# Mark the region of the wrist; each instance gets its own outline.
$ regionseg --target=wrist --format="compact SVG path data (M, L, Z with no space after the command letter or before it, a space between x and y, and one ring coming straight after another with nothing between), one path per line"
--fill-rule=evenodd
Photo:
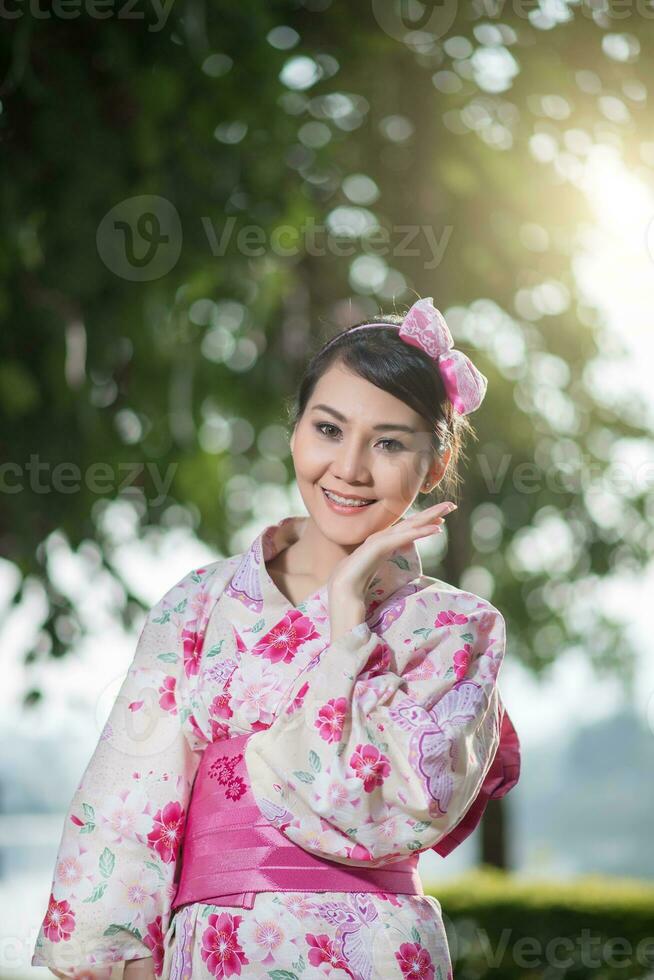
M353 628L365 622L366 616L366 609L364 601L358 597L340 598L335 602L330 598L330 641L334 642L339 639Z

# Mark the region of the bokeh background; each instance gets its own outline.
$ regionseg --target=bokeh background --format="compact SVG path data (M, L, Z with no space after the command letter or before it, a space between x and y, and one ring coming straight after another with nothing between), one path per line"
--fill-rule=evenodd
M438 3L220 0L11 0L0 11L1 267L0 597L2 669L0 710L0 977L43 977L30 964L65 812L134 652L145 609L196 564L241 551L265 524L305 510L293 481L286 408L308 356L328 335L375 312L403 311L419 296L433 296L456 340L490 380L463 469L458 508L438 541L419 544L426 573L488 597L506 616L509 646L499 685L523 744L523 778L508 798L492 802L479 829L446 860L429 851L420 858L424 882L442 902L458 978L653 977L654 964L652 560L654 457L654 129L652 112L654 7L651 0L442 0Z

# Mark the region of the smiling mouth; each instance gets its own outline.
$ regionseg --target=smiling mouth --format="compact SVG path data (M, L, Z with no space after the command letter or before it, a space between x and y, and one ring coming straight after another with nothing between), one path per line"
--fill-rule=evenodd
M328 499L340 506L349 506L355 508L361 509L376 502L376 498L352 498L339 495L321 486L321 489Z

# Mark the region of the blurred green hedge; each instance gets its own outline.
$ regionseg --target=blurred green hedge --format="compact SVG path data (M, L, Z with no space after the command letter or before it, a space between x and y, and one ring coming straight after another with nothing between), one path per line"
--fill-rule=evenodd
M560 882L548 880L523 879L509 872L483 867L446 883L424 884L425 891L440 903L449 942L455 980L481 980L488 977L504 980L571 978L602 980L654 980L654 886L640 881L593 875Z

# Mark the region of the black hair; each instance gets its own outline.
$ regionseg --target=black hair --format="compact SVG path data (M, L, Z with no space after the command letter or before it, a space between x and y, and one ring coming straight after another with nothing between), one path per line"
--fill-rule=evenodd
M296 395L286 404L290 424L294 429L302 417L319 379L331 366L338 363L407 404L423 418L428 425L433 453L440 457L449 447L451 455L446 472L434 489L442 498L456 501L460 480L458 469L459 461L467 458L463 446L466 436L476 437L475 430L467 418L456 411L446 394L438 366L425 352L401 339L395 326L383 326L390 323L400 325L405 317L397 314L377 314L349 327L325 342L312 356L303 374ZM354 331L353 327L368 323L380 323L379 327ZM433 506L434 501L424 494L425 506ZM419 509L417 499L413 506Z

